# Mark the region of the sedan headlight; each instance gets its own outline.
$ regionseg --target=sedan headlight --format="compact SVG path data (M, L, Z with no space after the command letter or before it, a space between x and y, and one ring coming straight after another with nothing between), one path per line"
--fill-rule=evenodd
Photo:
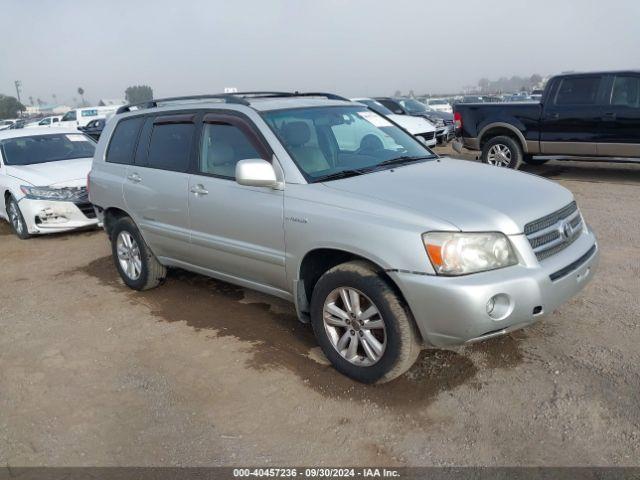
M20 186L22 192L30 199L61 201L70 201L78 199L83 193L83 188L56 188L32 186Z
M423 234L423 242L430 260L437 274L447 276L455 276L497 269L517 264L518 260L507 237L503 234L498 232L476 233L448 232L432 232Z

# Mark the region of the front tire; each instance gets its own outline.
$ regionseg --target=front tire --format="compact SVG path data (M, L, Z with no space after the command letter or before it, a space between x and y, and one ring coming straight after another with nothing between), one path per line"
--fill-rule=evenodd
M499 136L493 138L486 142L482 149L481 159L483 163L495 166L516 169L520 167L523 157L523 152L519 142L512 138L507 136Z
M353 261L336 266L325 273L318 281L313 292L311 304L311 322L317 340L324 353L338 371L355 380L365 383L385 383L405 373L414 363L421 349L421 344L411 312L389 283L364 261Z
M133 289L141 291L154 288L161 284L166 277L166 269L155 257L142 237L134 222L128 217L123 217L116 221L111 232L112 254L116 267L125 284Z
M6 203L6 209L11 227L13 231L20 239L25 240L31 237L29 233L28 228L21 211L18 203L13 196L10 196Z

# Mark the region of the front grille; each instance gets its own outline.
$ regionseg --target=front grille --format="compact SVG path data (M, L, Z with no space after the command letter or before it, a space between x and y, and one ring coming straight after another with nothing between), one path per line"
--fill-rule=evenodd
M524 227L524 232L538 260L542 260L552 256L566 248L577 239L583 228L582 218L575 201L565 207L544 217L529 223Z
M91 219L96 218L96 214L93 206L91 203L85 202L87 203L77 203L76 205L82 212L86 217Z
M425 140L430 141L428 140L433 140L435 136L435 131L433 132L428 132L420 134L421 137Z

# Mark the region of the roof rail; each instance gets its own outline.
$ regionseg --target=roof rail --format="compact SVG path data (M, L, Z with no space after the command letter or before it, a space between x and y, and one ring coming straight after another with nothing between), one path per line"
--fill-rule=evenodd
M136 107L140 109L156 108L159 103L164 103L185 101L194 100L217 99L224 100L225 103L229 103L245 105L249 105L249 102L239 97L232 94L207 94L203 95L198 95L162 98L138 103L125 105L118 108L116 114L126 113L131 111L132 107Z
M257 97L268 98L291 97L324 97L328 99L335 100L350 101L348 99L338 95L330 93L318 92L301 92L297 91L293 92L265 91L248 91L246 92L234 92L233 95L240 97Z
M226 94L210 94L162 98L133 104L123 105L117 109L116 114L130 112L133 107L140 109L156 108L159 103L179 102L193 100L220 99L227 103L249 106L250 102L244 99L253 97L260 98L274 98L307 97L323 97L333 100L349 101L351 100L335 94L319 92L299 92L255 91L248 91L246 92L237 92Z

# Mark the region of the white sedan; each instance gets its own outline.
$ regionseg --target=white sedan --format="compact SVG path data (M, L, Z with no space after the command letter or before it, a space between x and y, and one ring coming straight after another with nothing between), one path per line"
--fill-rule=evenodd
M352 101L364 104L377 113L388 118L414 136L420 139L427 147L435 147L437 143L436 132L436 127L426 119L422 117L395 114L390 110L375 99L369 98L353 98Z
M4 198L0 205L0 218L7 220L18 238L25 239L35 234L61 232L99 224L93 208L89 202L86 188L87 176L90 170L95 146L95 142L84 134L69 129L51 128L45 131L39 130L10 130L0 132L0 188Z

